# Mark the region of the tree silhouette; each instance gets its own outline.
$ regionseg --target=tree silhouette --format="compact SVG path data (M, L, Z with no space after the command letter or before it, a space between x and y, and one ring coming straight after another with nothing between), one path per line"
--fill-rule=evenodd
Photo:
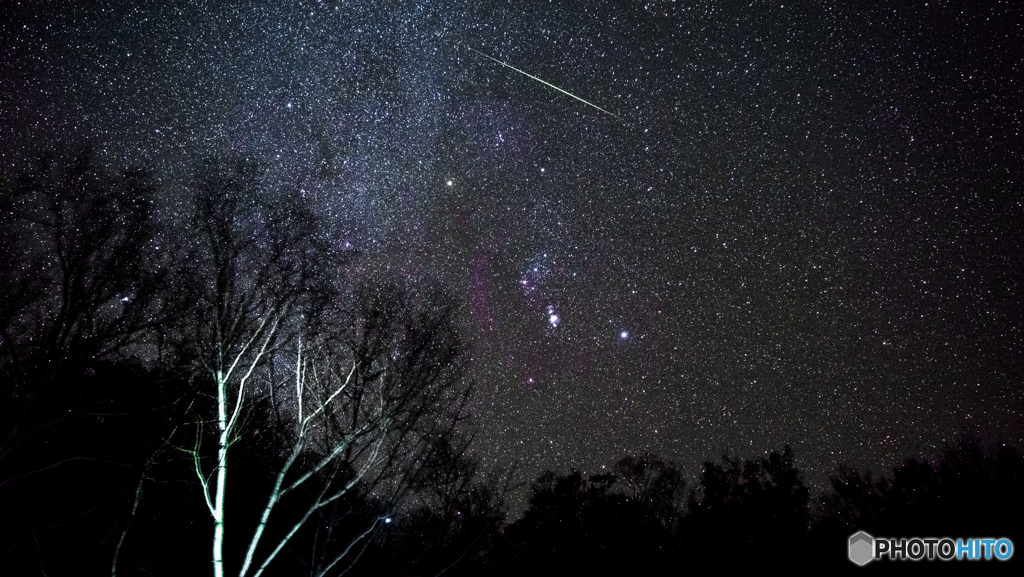
M58 544L71 557L81 552L78 562L39 559L53 570L87 566L111 551L97 543L111 526L133 483L136 469L173 428L173 418L167 411L176 395L173 384L144 366L156 341L154 335L171 313L161 305L166 272L155 255L158 229L152 217L153 184L147 173L135 170L112 176L97 167L88 148L70 155L54 153L41 156L0 195L0 305L0 501L5 522L0 558L12 563L30 547L38 552ZM72 541L63 536L73 528L83 536Z
M937 475L940 482L940 501L939 506L944 513L942 524L950 534L955 531L959 533L1012 535L1019 538L1019 521L1024 515L1024 498L1019 490L1020 480L1024 478L1024 455L1017 449L1004 443L996 443L986 448L979 439L969 435L962 435L952 444L946 447L938 462Z
M1013 521L1024 508L1024 501L1016 488L1024 470L1024 457L1014 448L1001 444L986 449L978 439L966 435L960 437L932 461L917 457L908 459L892 470L891 476L872 480L871 474L844 467L830 478L831 491L822 496L816 532L840 534L862 530L881 535L943 535L1011 533L1017 529Z
M437 444L425 460L420 482L416 488L414 508L404 513L382 533L367 555L367 562L357 574L474 575L490 571L491 551L500 535L498 531L505 518L505 501L509 492L510 472L493 471L486 479L480 472L480 464L467 454L471 439L466 438L457 444L449 439Z
M522 518L511 526L506 533L505 550L500 554L501 566L511 574L557 572L573 570L604 573L656 567L663 563L667 552L669 536L656 508L649 507L649 501L632 498L615 490L616 476L610 473L590 476L586 480L578 470L562 477L550 471L541 475L531 486L530 506ZM634 473L644 470L635 459L629 469ZM634 476L634 489L639 478Z
M154 232L150 216L152 186L146 173L133 170L113 179L103 174L94 164L88 150L83 150L66 163L52 156L40 158L34 168L22 175L0 202L0 244L3 250L0 292L6 296L0 302L0 367L4 402L0 463L31 437L75 416L98 401L81 397L82 391L67 390L66 385L86 371L95 360L126 354L129 346L136 345L164 319L157 303L163 275L148 256Z
M741 551L741 559L754 560L771 553L801 543L809 527L809 492L802 482L799 470L795 467L791 449L787 446L781 454L774 450L768 457L743 461L724 459L725 467L706 462L700 483L701 495L695 490L690 494L684 532L687 548L721 556L729 552L734 557Z
M677 527L680 518L686 484L681 472L670 462L650 455L624 457L615 464L614 470L618 478L625 487L626 494L634 501L649 509L651 514L660 521L666 530L674 531Z

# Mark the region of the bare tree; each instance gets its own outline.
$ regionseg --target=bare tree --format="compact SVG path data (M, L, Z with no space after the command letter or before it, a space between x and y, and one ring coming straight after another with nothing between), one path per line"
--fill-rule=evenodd
M236 439L245 402L254 395L255 377L287 338L282 323L306 293L311 277L305 237L311 233L312 219L296 205L292 214L260 199L260 186L253 165L238 160L226 166L217 162L209 163L195 185L192 197L194 213L182 234L190 239L188 282L179 288L196 304L177 336L184 357L193 359L202 377L199 382L212 384L215 416L200 420L199 427L211 421L216 427L216 450L211 472L205 469L198 439L191 453L207 506L214 520L213 555L214 575L223 576L224 529L229 449Z
M54 154L40 159L7 189L0 192L0 325L0 464L34 437L72 419L102 402L79 388L67 390L100 360L126 355L166 318L158 303L165 273L153 258L154 227L150 212L154 188L147 174L133 170L116 177L107 176L95 165L88 149L65 160ZM13 478L11 473L0 474L0 487Z
M395 505L415 485L423 458L440 439L452 434L461 419L469 391L459 360L459 344L449 308L435 306L435 298L376 283L346 295L331 268L342 258L315 240L323 237L310 210L296 197L277 196L261 201L257 181L249 166L210 169L197 189L192 284L196 312L181 332L183 350L194 358L202 376L198 383L209 392L211 416L200 418L196 444L188 450L208 509L214 521L213 558L215 577L225 575L226 514L231 447L245 431L243 420L257 398L267 401L286 451L265 457L276 467L266 500L249 535L238 575L261 575L296 539L308 522L356 493L373 495L380 512L352 536L327 531L318 541L311 574L325 575L360 546ZM206 456L200 443L203 423L215 426L213 455Z
M289 405L278 413L288 415L290 453L277 475L247 551L240 575L260 575L307 523L335 503L357 491L374 495L378 513L352 536L329 532L318 545L311 575L325 575L355 551L413 489L422 485L429 456L440 448L449 446L463 415L470 388L465 384L459 359L459 343L449 310L388 286L367 285L353 298L356 304L347 329L323 334L295 344L291 394L277 396ZM277 531L263 555L258 553L270 516L283 498L294 493L291 518L285 523L287 530Z

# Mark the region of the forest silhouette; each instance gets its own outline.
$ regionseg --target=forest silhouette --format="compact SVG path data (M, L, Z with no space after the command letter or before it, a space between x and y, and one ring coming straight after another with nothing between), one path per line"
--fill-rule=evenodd
M194 205L207 198L207 222L230 250L255 250L225 265L216 249L153 216L158 189L145 170L108 175L84 152L39 157L20 173L0 181L0 558L2 575L203 575L211 571L212 518L202 496L216 468L229 467L232 484L226 493L227 529L260 525L267 496L293 450L312 481L295 489L296 501L281 498L267 524L265 542L282 544L265 571L269 575L474 575L617 574L664 569L798 567L859 571L847 558L846 539L859 529L878 536L1007 537L1020 544L1024 458L1018 448L961 435L938 455L921 455L880 474L841 465L823 495L812 494L789 446L763 455L707 462L693 487L676 464L653 455L625 455L601 475L547 471L529 484L528 507L513 521L508 506L514 471L488 471L471 455L472 421L465 413L464 348L451 324L449 296L430 289L374 277L337 282L330 276L360 256L340 249L298 195L280 200L251 193L245 164L208 163ZM266 337L273 354L244 358L268 384L240 401L240 431L232 438L229 464L219 466L200 450L212 446L216 398L204 384L203 360L217 355L207 315L220 314L216 302L204 309L199 279L245 304L262 298L276 315L285 302L300 313L280 320L290 336ZM296 449L296 419L275 380L296 369L280 360L312 331L323 338L323 352L349 346L360 384L359 392L315 429L316 441ZM228 533L223 546L225 574L239 574L250 540ZM358 426L344 421L371 400L383 408ZM338 398L326 387L315 397L326 415ZM1017 571L1017 555L1009 562L985 562L987 570ZM957 563L934 562L913 568L957 571ZM240 233L263 235L253 247L238 242ZM338 335L314 322L345 327ZM373 450L385 455L377 462L363 459ZM884 569L907 570L908 563L889 563ZM231 293L228 282L250 283Z

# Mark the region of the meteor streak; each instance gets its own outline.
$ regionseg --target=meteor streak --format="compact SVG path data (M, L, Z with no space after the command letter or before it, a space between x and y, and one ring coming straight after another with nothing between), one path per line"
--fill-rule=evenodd
M624 120L621 117L602 108L552 84L542 79L532 75L524 71L518 69L508 64L470 47L465 46L470 50L476 53L528 77L590 106L596 109L620 120Z

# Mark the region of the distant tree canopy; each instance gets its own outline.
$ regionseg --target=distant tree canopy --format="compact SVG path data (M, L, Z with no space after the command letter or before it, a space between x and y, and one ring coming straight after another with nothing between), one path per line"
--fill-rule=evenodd
M822 530L851 533L856 530L896 535L917 535L926 532L944 535L1008 534L1018 529L1024 505L1020 484L1024 476L1024 458L1018 450L1003 444L987 448L976 438L967 435L948 446L935 462L913 457L893 470L891 476L873 476L844 466L830 478L831 491L822 496L818 526Z
M768 457L744 461L725 460L725 466L705 462L699 497L696 490L690 493L685 531L689 541L704 550L725 552L740 547L755 553L764 552L801 540L809 527L809 492L794 464L792 450L788 446L781 454L773 451Z
M677 527L685 482L673 463L648 455L623 458L612 467L614 472L585 477L578 470L562 476L548 471L532 482L528 508L521 519L508 526L495 554L497 565L509 574L539 573L571 570L605 572L658 566L669 558L672 547L671 538Z
M813 503L789 448L745 461L724 457L721 463L706 462L698 486L691 489L685 503L680 498L686 485L672 464L650 456L623 457L613 468L615 473L585 477L577 471L562 476L547 471L531 485L530 505L520 520L508 526L496 549L497 566L511 575L526 572L554 575L574 568L596 574L612 574L629 570L691 565L694 561L722 563L730 567L759 567L776 559L788 566L843 569L852 567L846 556L846 539L859 529L880 536L1008 536L1016 542L1021 537L1018 520L1024 511L1019 485L1024 475L1024 455L1004 444L988 449L967 435L949 447L933 462L913 457L891 471L891 475L875 477L844 466L832 478L830 490Z

